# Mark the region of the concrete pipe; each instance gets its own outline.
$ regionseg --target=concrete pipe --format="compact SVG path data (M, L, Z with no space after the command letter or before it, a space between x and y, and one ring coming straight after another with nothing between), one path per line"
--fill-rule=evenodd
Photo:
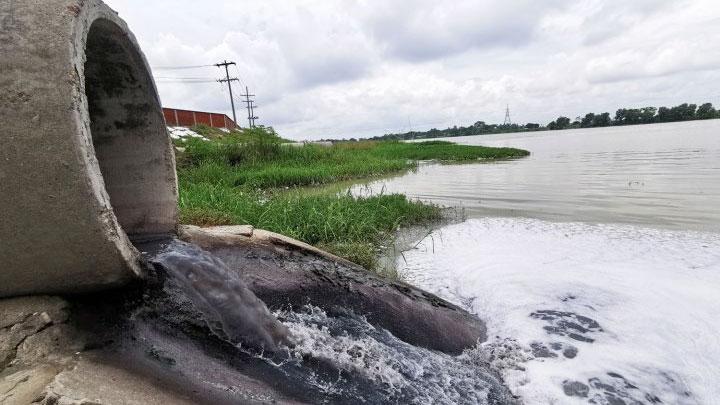
M40 293L82 292L120 285L143 273L142 259L131 241L175 232L177 225L177 186L173 149L166 129L159 99L148 65L131 32L114 11L98 0L2 0L0 4L0 158L0 296Z

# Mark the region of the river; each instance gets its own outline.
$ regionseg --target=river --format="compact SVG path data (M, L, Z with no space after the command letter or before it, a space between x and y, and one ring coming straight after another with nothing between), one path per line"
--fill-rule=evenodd
M437 229L397 258L397 268L406 280L461 305L488 322L491 339L484 346L497 353L502 374L510 389L528 403L569 403L626 404L637 403L713 404L720 395L720 248L720 120L666 124L450 138L454 142L471 145L523 147L533 153L528 158L491 163L448 165L427 162L411 173L352 188L356 194L401 192L413 198L448 206L462 207L467 220Z

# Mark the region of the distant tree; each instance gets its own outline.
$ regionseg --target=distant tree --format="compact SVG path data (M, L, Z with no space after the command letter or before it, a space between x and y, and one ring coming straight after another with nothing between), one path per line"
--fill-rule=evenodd
M696 113L697 105L693 104L684 103L672 108L671 111L672 111L676 121L681 121L692 120L696 118Z
M718 112L711 103L705 103L698 107L696 114L697 119L709 119L718 118Z
M622 108L617 110L615 116L614 121L615 125L626 125L625 122L626 121L625 117L626 113L626 109Z
M692 120L696 118L696 114L697 106L693 104L684 103L677 106L671 108L663 107L659 107L656 122L668 122L683 121Z
M674 107L665 107L621 108L616 111L614 119L611 118L609 113L589 113L572 121L569 117L561 116L547 125L547 129L556 129L602 127L612 125L630 125L680 121L700 119L720 118L720 111L713 107L712 103L705 103L698 107L694 104L685 103ZM483 121L478 121L467 127L455 125L442 130L436 128L426 131L414 131L398 134L386 134L382 136L371 138L381 140L421 139L448 136L458 136L519 131L531 131L545 128L536 123L528 123L524 125L512 124L489 124Z
M612 125L612 121L608 112L606 112L601 114L595 115L592 121L592 126L595 127L603 127Z
M570 119L567 117L562 116L560 117L559 117L554 121L548 124L548 128L551 129L565 129L569 127L570 125Z
M640 109L627 109L624 108L617 110L614 121L616 125L634 125L642 123L642 113Z
M583 128L588 128L593 126L593 122L595 118L595 114L593 113L589 113L585 115L585 117L580 120L580 127Z
M646 124L651 123L653 123L655 119L655 115L657 111L657 108L653 107L645 107L641 109L640 108L641 122Z
M656 120L658 122L670 122L673 120L672 117L672 113L670 108L666 107L663 106L658 109Z

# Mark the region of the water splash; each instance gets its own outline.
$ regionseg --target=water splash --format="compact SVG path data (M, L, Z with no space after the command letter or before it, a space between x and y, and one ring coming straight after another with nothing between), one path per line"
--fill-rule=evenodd
M363 317L343 311L330 316L319 308L308 306L302 308L284 309L271 313L263 302L253 294L236 273L229 269L222 260L194 245L175 240L161 247L143 249L160 253L146 253L150 262L167 273L167 281L180 295L170 295L176 299L187 300L215 336L234 345L245 366L261 370L273 369L274 380L318 394L317 403L404 403L415 404L436 403L459 404L514 404L515 400L486 359L485 349L480 345L459 356L453 356L411 345L402 341L384 329L373 326Z
M291 341L288 329L273 316L265 305L221 260L195 245L173 239L159 254L150 257L150 261L166 270L168 275L179 283L194 305L202 314L209 327L218 337L235 345L248 345L270 351L277 351L281 345L290 345Z
M278 311L277 315L296 338L296 346L289 351L290 357L300 365L307 363L308 359L322 359L332 364L345 374L359 377L370 382L374 387L374 398L380 403L404 403L421 404L432 403L455 404L512 404L516 402L505 388L496 374L491 371L483 353L487 350L481 345L468 350L460 356L453 356L414 346L401 341L386 330L374 327L362 317L350 314L339 317L332 317L320 309L308 306L301 311ZM336 382L323 387L329 392L346 390L348 382L340 378Z

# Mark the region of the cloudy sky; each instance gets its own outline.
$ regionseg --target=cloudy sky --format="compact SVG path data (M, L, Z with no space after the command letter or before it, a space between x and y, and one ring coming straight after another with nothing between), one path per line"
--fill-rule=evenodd
M229 112L228 90L210 80L223 76L219 68L170 69L166 67L208 65L227 59L238 63L230 72L256 95L260 123L273 126L284 136L296 139L360 137L396 132L472 124L476 121L503 122L506 103L510 105L513 122L549 122L561 114L572 118L587 112L613 112L619 107L678 104L684 102L720 102L720 1L716 0L401 0L297 0L238 1L234 0L105 0L130 24L154 70L163 104L170 107ZM191 78L197 83L178 83L176 77ZM242 125L246 112L238 109L238 120Z

